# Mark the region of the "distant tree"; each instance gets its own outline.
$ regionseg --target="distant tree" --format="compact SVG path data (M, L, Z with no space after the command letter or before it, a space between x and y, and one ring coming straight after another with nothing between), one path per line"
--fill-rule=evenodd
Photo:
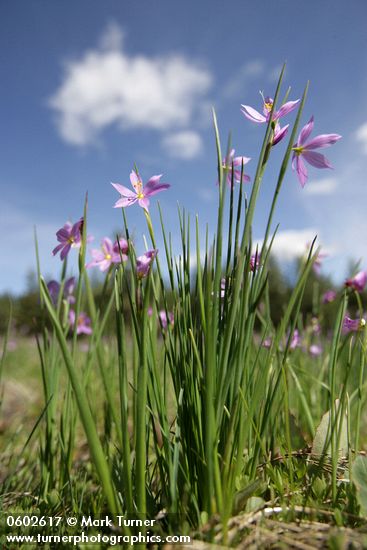
M1 335L6 333L8 327L11 304L12 302L13 304L13 300L10 294L4 294L0 296L0 333ZM13 319L14 317L14 311L13 313Z
M271 317L274 324L277 325L281 320L290 295L291 288L284 275L280 267L278 262L274 256L270 256L268 266L269 278L268 276L269 284L269 300Z

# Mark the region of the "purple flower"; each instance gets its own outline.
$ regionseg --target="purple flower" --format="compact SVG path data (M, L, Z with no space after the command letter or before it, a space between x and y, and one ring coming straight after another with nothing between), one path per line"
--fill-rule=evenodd
M325 304L330 303L334 301L336 297L336 292L333 290L327 290L323 295L322 299L322 303Z
M144 254L141 256L137 257L136 262L137 274L139 279L146 277L149 273L151 266L152 263L154 259L158 253L158 249L154 249L149 251L148 251Z
M57 239L60 244L53 249L52 254L55 255L60 251L60 257L63 261L69 252L71 247L77 247L81 245L81 242L83 226L84 221L82 216L80 220L73 225L69 222L66 222L62 228L57 231L56 235Z
M222 163L223 169L227 170L227 184L230 188L232 184L232 165L233 167L233 183L239 183L241 180L242 164L243 166L251 160L251 158L242 156L234 157L235 151L236 150L232 149ZM244 182L248 182L252 179L249 176L243 173L242 180Z
M345 286L351 288L361 293L366 285L367 279L367 273L366 271L362 271L357 273L354 277L350 278L348 278L345 282Z
M344 317L342 330L343 329L344 334L354 331L358 331L365 327L367 321L363 318L357 319L351 319L350 317L346 316Z
M289 348L292 349L292 350L300 346L301 342L301 338L300 337L299 332L296 328L293 333Z
M318 357L316 356L322 355L321 354L323 350L321 346L316 344L312 344L309 349L309 352L312 357Z
M261 93L263 100L263 114L259 113L258 111L251 107L247 105L241 105L241 111L244 116L253 122L260 124L265 123L269 121L271 111L273 107L273 99L270 97L266 97ZM290 101L281 106L279 110L274 112L272 118L273 121L277 121L282 117L286 115L295 109L298 104L300 100L299 99L295 101Z
M253 272L259 268L260 264L260 254L258 253L254 253L256 254L251 255L250 260L250 270Z
M304 187L308 178L308 171L304 161L307 161L311 165L319 169L328 168L333 168L326 157L321 154L314 151L316 149L330 146L337 142L342 136L338 134L322 134L317 136L306 143L306 142L312 131L314 124L313 115L310 120L303 128L300 133L297 141L293 148L292 167L297 173L301 186Z
M119 239L114 242L113 249L114 253L118 254L119 258L120 257L120 253L121 251L121 256L123 261L127 261L128 257L128 252L129 248L128 241L125 239L120 237Z
M169 324L170 325L173 326L174 322L174 315L172 312L168 312L168 318L165 310L160 310L158 313L158 317L160 321L162 328L165 330ZM149 307L147 311L149 317L153 316L153 308Z
M101 249L92 249L91 253L93 260L86 265L87 268L98 266L102 272L107 271L113 263L120 263L121 259L118 247L117 240L113 245L111 240L106 236L102 241L101 245ZM128 248L128 244L125 239L119 239L122 255L122 260L126 262L127 258L125 252Z
M174 316L172 312L168 312L168 318L165 310L161 310L160 312L159 310L158 316L159 318L163 329L166 329L168 325L171 325L171 327L174 323Z
M267 349L271 348L272 344L272 339L269 337L268 337L263 341L262 346Z
M122 185L113 183L112 186L120 193L121 197L115 204L113 208L127 207L138 202L139 205L147 211L150 203L149 198L159 192L167 189L171 186L166 183L159 183L161 175L152 176L143 188L143 183L136 171L134 169L130 174L130 181L134 191L131 190Z
M75 303L75 298L73 294L75 286L75 277L71 277L64 283L63 298L70 304ZM60 290L61 286L57 281L51 280L47 285L50 295L52 301L56 306Z
M89 335L92 334L91 321L91 319L83 312L81 312L78 317L77 322L77 328L76 326L77 335L81 334L85 334ZM72 330L74 329L75 323L75 314L74 310L70 310L69 313L69 323Z

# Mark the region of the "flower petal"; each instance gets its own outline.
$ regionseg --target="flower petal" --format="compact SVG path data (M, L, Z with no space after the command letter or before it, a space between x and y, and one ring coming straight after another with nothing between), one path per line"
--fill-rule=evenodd
M65 260L64 259L70 251L71 245L70 243L69 243L65 245L61 251L60 256L61 260Z
M241 174L242 170L235 169L234 172L234 181L237 183L239 183L241 179ZM250 176L249 176L244 173L243 172L242 181L245 182L250 182L251 180ZM231 176L229 174L229 177L227 177L227 183L230 187L231 186L232 180Z
M112 262L112 259L108 259L106 258L101 262L99 264L99 269L103 272L107 271L110 266Z
M338 141L342 136L338 134L322 134L315 137L307 143L304 147L305 150L309 150L319 148L328 147L332 145Z
M117 240L114 242L113 249L114 253L118 255L119 258L120 256L120 249L122 254L122 255L126 255L128 252L129 248L128 241L125 239L121 237L120 237L118 241Z
M63 228L59 229L56 233L57 240L60 242L63 242L68 240L70 236L71 230L71 229L67 228L64 226Z
M53 256L54 256L66 245L63 243L61 244L60 244L54 248L52 252Z
M274 135L272 143L272 147L273 146L280 142L286 135L288 131L289 125L290 124L286 125L282 128L278 127L275 132Z
M120 194L121 195L125 197L132 197L130 198L136 197L136 193L135 192L120 184L116 183L116 184L111 182L111 184Z
M248 163L251 159L250 157L240 156L239 157L235 157L233 160L233 164L235 167L238 166L241 168L243 163L243 165L244 165Z
M312 116L309 121L302 129L299 135L298 141L297 142L297 146L303 146L303 145L311 133L313 129L314 123L314 117Z
M323 155L314 151L310 151L304 150L302 154L302 155L307 162L313 166L320 169L327 168L332 168L331 164L330 163L327 158Z
M235 154L235 149L232 148L229 153L225 160L226 164L230 163L232 160Z
M111 239L110 239L107 237L105 237L102 241L102 250L111 255L113 254L113 247Z
M130 174L130 180L131 184L135 189L135 185L140 184L141 182L141 180L138 175L135 171L136 170L132 170Z
M146 210L148 210L148 209L150 202L148 197L144 197L144 198L138 200L138 202L139 206L140 206Z
M136 196L131 198L129 197L125 197L121 198L115 203L114 208L128 207L129 206L133 205L138 200Z
M114 252L113 256L111 261L114 263L121 263L121 261L125 262L128 260L128 256L125 254L121 252L121 255Z
M65 282L64 291L67 294L72 294L75 288L75 277L71 277Z
M250 106L246 105L241 105L241 111L244 116L253 122L258 123L262 123L266 122L266 117L260 113Z
M105 255L101 250L97 249L92 249L91 251L91 255L94 261L99 263L100 262L105 258Z
M294 101L290 101L281 106L281 108L273 115L273 119L276 120L286 115L293 110L294 110L300 101L300 99Z
M307 181L308 177L308 173L307 168L300 155L296 155L295 164L295 168L302 188L304 187Z
M145 197L149 197L154 195L161 191L168 189L170 186L170 184L158 184L154 187L148 187L148 183L144 188L144 193Z
M350 287L354 289L359 292L362 292L367 282L367 272L365 271L361 271L351 278L348 278L345 282L345 286Z
M144 187L144 189L148 186L153 186L153 187L157 184L158 184L162 176L162 174L158 175L155 175L153 176L149 179Z
M145 196L151 196L162 190L168 189L171 186L168 184L160 184L159 182L162 175L155 175L150 178L144 187L143 192Z

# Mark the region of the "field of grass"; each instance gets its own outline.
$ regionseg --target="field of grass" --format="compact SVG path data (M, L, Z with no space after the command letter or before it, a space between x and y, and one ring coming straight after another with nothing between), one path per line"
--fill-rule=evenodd
M106 271L103 299L96 302L86 267L87 199L82 220L58 231L59 249L63 255L63 276L56 286L47 285L39 272L41 327L36 339L19 339L16 346L5 339L1 372L1 434L3 446L0 480L4 548L40 546L36 543L9 543L8 534L81 536L81 518L92 517L97 522L86 530L89 536L105 536L92 548L128 547L132 539L139 548L163 546L153 537L190 536L199 549L213 544L245 548L365 548L367 544L367 459L363 452L367 445L365 368L367 340L360 293L367 281L363 271L350 278L347 284L326 301L315 286L313 316L303 316L301 307L307 281L320 260L320 251L314 241L299 268L298 277L278 324L273 323L269 283L271 246L277 234L273 227L277 198L292 154L297 164L304 153L307 125L296 140L308 88L299 102L280 101L281 75L273 102L265 97L266 129L249 198L244 194L244 158L236 165L228 142L226 157L222 155L219 133L214 115L218 163L218 214L216 235L201 242L198 221L179 209L180 251L173 250L161 210L161 227L154 228L145 199L166 188L155 179L143 187L136 166L132 174L133 192L119 188L124 238L113 244L105 239L102 252L94 254L94 265ZM274 191L261 248L252 244L252 223L264 173L272 150L286 135L279 136L278 118L297 108ZM137 251L129 235L124 209L136 202L141 206L150 241L144 251ZM72 283L67 278L67 256L73 244L79 247L79 279ZM338 303L331 333L324 321L331 300ZM144 526L120 525L118 516L149 522ZM359 306L354 320L348 316L348 304L352 298ZM115 317L115 334L111 336L105 328L111 315ZM23 517L48 518L45 523L25 524ZM341 137L330 134L322 138L332 144ZM77 526L67 525L67 517L77 517ZM89 542L78 540L74 547L88 548ZM158 232L165 248L157 252ZM112 523L101 524L99 519L108 517ZM298 176L302 180L302 169L296 164Z

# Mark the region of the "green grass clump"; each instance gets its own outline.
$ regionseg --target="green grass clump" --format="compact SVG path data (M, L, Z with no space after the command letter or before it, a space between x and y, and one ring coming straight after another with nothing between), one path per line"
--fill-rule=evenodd
M250 196L245 198L241 183L237 190L226 185L229 167L223 167L219 133L214 115L218 163L218 203L217 228L214 237L201 242L198 217L193 225L187 212L179 210L181 253L173 252L160 210L160 230L154 228L149 213L144 210L151 248L156 249L158 230L164 244L147 276L139 276L135 252L124 213L124 231L129 243L129 268L123 262L108 272L104 289L105 299L96 304L85 267L87 207L85 203L82 245L79 254L79 278L76 291L75 314L88 310L93 325L93 335L81 342L74 325L71 337L68 319L69 303L60 296L55 306L44 281L39 275L43 328L37 339L42 387L43 404L38 419L23 439L9 439L2 503L3 510L53 515L103 515L157 518L156 531L163 533L194 533L197 537L235 546L266 518L290 523L301 520L350 527L363 526L365 506L362 465L358 470L358 484L353 483L353 462L360 449L365 382L364 372L366 341L365 330L346 336L341 332L350 294L341 293L331 341L322 335L323 351L316 359L294 343L298 331L305 333L311 344L312 334L300 312L306 285L319 252L314 242L300 268L297 280L277 326L272 322L269 281L270 255L276 233L272 229L274 213L306 98L305 89L275 185L261 248L255 248L252 242L252 224L262 180L271 152L275 124L269 117ZM112 313L116 320L116 338L104 334ZM273 111L279 99L283 70L275 94ZM123 535L135 532L124 527ZM20 370L14 365L14 378ZM62 285L66 276L65 260Z

